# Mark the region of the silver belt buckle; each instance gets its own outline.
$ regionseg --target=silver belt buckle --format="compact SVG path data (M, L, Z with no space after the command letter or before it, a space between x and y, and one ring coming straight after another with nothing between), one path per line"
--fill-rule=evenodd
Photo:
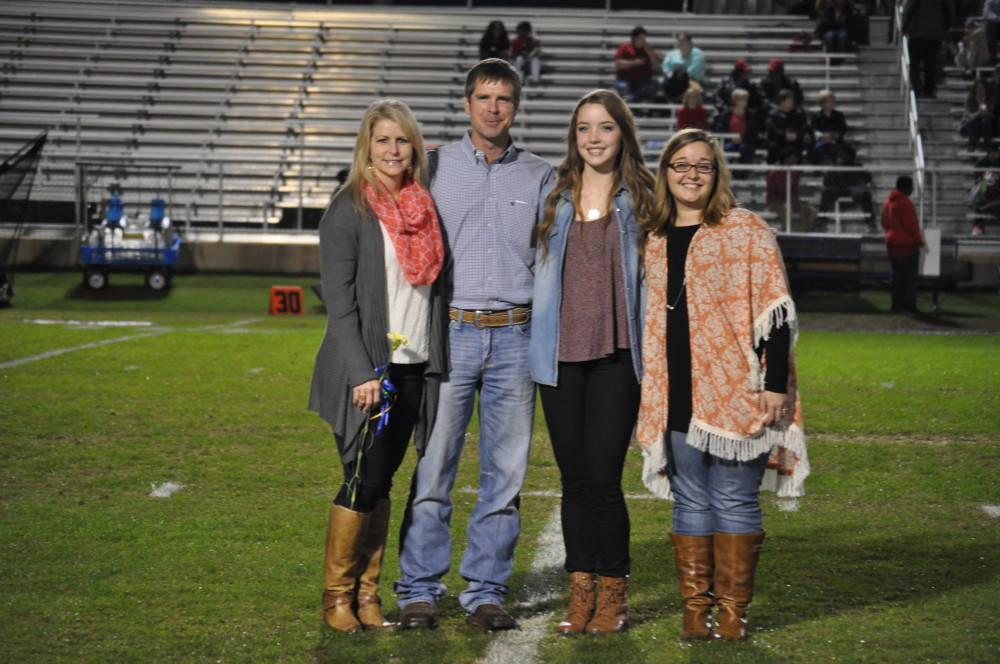
M482 329L485 327L481 320L481 316L484 312L480 310L475 310L473 318L473 324L476 329Z

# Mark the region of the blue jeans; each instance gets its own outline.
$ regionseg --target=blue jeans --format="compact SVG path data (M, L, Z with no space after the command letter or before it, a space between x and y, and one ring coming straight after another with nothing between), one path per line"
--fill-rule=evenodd
M453 509L450 493L453 487L468 427L479 392L479 494L466 530L467 542L459 573L469 583L458 599L465 610L471 612L484 603L502 604L509 589L506 583L512 572L514 550L520 530L519 495L526 471L534 418L535 385L530 376L527 361L530 324L477 329L473 325L452 321L449 329L451 372L441 386L436 422L423 457L418 462L400 537L400 562L402 577L395 585L400 607L420 600L436 605L447 589L440 579L450 570L451 556L450 522Z
M651 101L656 91L656 82L652 79L641 81L635 81L615 80L614 85L615 89L624 100L629 103L641 103Z
M670 461L668 465L668 474L675 501L673 512L673 533L689 536L707 536L717 532L732 534L744 534L760 532L763 528L759 497L759 489L767 464L768 452L748 462L720 459L686 444L687 433L670 431Z

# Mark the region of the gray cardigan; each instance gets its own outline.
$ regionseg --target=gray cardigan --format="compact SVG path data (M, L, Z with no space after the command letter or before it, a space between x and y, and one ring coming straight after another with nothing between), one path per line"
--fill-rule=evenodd
M320 258L323 299L327 310L327 328L317 355L312 380L309 407L331 425L344 463L351 463L357 452L357 436L366 416L351 403L353 387L375 378L374 367L390 358L386 274L383 239L378 221L369 207L363 215L355 209L349 192L342 189L331 201L320 222ZM422 454L435 417L441 378L447 370L447 310L441 297L440 277L432 289L429 359L425 373L425 389L413 438L418 452Z

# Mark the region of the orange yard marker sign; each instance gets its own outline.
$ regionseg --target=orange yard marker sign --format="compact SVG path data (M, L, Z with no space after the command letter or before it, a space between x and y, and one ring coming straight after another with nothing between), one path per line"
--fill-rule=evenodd
M272 286L270 296L270 307L269 311L271 315L303 315L302 289L298 286Z

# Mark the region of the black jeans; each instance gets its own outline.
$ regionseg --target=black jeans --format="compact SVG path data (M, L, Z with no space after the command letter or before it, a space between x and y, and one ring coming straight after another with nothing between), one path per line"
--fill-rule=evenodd
M337 505L361 512L371 512L380 499L388 498L392 487L392 480L404 457L410 439L419 416L419 409L423 395L425 363L413 364L390 364L388 379L397 389L396 399L389 413L388 423L375 439L370 449L365 452L360 462L361 467L355 505L351 506L351 492L347 482L354 476L358 461L357 457L351 463L343 464L344 481L334 501ZM378 420L371 420L370 431L374 432ZM338 438L338 446L342 448L342 441Z
M892 310L905 312L916 313L919 261L919 253L902 258L891 259L891 288Z
M911 85L915 91L931 96L935 95L937 71L937 57L941 44L941 40L935 40L912 38L909 41L910 71ZM924 75L921 80L920 72L922 67Z
M630 567L629 546L630 528L629 517L621 484L624 460L637 417L640 391L629 350L619 350L614 355L597 360L575 363L559 363L558 387L540 385L540 394L556 460L560 470L562 489L561 516L566 553L565 568L567 572L591 572L610 577L627 577Z

